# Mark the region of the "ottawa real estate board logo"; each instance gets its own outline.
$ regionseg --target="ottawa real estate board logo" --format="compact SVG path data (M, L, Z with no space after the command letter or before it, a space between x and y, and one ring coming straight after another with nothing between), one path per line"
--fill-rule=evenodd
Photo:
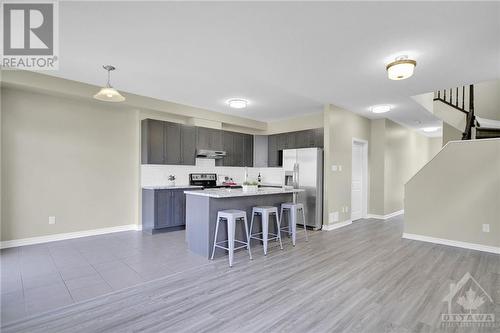
M58 30L58 5L57 1L32 1L28 2L14 1L2 1L1 6L2 29L1 56L1 63L2 69L58 70L58 53L59 49Z
M481 327L494 328L499 326L495 321L495 304L492 298L471 274L468 272L456 283L450 283L449 292L443 300L447 306L447 312L441 314L441 327Z

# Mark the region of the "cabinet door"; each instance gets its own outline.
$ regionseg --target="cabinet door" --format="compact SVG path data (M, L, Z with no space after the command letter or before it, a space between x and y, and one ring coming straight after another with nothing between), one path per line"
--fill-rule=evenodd
M223 131L214 129L209 129L210 140L210 144L211 148L209 149L218 150L222 150L223 148L223 140L222 135Z
M195 165L196 149L196 127L192 126L187 126L181 125L181 164L186 165Z
M238 133L234 133L234 155L233 153L234 158L233 162L233 166L244 166L243 150L244 140L243 135Z
M165 149L165 164L181 164L181 135L180 124L172 123L168 122L164 122L165 129L165 133L164 135L165 141L164 145Z
M315 147L318 147L323 148L324 146L324 130L323 128L319 128L314 130L315 143Z
M234 166L234 136L233 132L225 131L222 132L223 144L223 150L226 151L226 156L224 157L222 161L222 165L227 166Z
M286 147L283 149L292 149L297 148L297 132L291 132L285 134L286 142Z
M178 226L185 225L185 195L183 190L171 190L171 202L172 206L171 213L171 218L168 224L169 227L174 226Z
M222 132L224 131L209 128L197 127L197 149L222 150L223 148L223 143Z
M244 145L243 150L244 158L243 165L247 167L253 167L254 163L253 164L254 146L254 139L253 135L244 134Z
M280 133L282 134L277 134L277 149L280 150L287 149L287 134L285 133Z
M141 125L141 158L142 164L165 164L164 155L165 145L164 132L164 124L162 121L150 119L143 119Z
M197 136L196 141L197 139L197 143L196 145L197 149L209 149L210 142L209 141L209 132L207 128L199 127L197 127Z
M169 226L169 223L171 219L172 214L171 209L171 190L155 190L155 219L154 228L161 228Z
M277 139L277 135L270 135L268 138L268 166L271 167L276 167L278 163L278 154Z

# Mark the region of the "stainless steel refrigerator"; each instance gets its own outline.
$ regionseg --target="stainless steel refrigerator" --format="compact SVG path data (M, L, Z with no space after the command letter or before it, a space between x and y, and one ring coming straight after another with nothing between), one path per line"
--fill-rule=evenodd
M283 166L285 173L285 185L291 185L295 188L304 189L305 191L298 194L297 201L304 204L307 223L306 224L316 230L321 229L323 217L323 149L319 148L303 148L299 149L287 149L283 150ZM303 223L299 218L298 224Z

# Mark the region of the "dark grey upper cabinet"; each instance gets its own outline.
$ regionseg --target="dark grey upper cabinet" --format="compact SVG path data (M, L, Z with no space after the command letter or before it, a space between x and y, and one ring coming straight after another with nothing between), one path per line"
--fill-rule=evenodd
M253 167L253 135L239 133L227 131L222 131L223 145L223 149L226 153L226 156L222 160L222 166L244 166Z
M323 128L319 128L314 130L315 138L315 146L318 147L324 147L324 130Z
M215 129L205 128L201 127L197 127L197 149L223 150L223 142L222 133L223 131Z
M165 148L164 127L164 122L158 120L148 119L144 119L141 124L141 164L164 164L164 152Z
M235 162L234 149L235 151L234 138L235 133L227 131L223 131L222 135L223 139L223 149L226 153L226 155L221 161L223 166L234 166Z
M270 135L268 136L268 167L276 167L281 166L281 162L282 150L287 149L303 148L316 147L323 148L323 128L307 130Z
M164 152L165 158L165 164L181 164L181 125L176 123L164 122L165 129L165 133L164 137L165 139L165 154Z
M253 161L254 141L253 135L244 134L243 137L243 166L249 167L253 167L254 163Z
M151 119L143 119L141 126L141 158L142 164L178 164L195 165L196 143L196 128L191 126L186 126L181 124Z
M268 138L268 166L271 167L277 167L278 165L278 140L277 135L270 135Z
M196 151L196 127L192 126L181 126L181 164L186 165L195 165Z

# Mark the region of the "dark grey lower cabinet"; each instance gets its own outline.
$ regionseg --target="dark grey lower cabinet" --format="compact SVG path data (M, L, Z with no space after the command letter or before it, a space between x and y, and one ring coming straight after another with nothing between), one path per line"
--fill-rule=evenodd
M142 227L143 231L151 233L156 231L165 230L171 228L176 230L185 225L185 195L183 189L142 189Z

